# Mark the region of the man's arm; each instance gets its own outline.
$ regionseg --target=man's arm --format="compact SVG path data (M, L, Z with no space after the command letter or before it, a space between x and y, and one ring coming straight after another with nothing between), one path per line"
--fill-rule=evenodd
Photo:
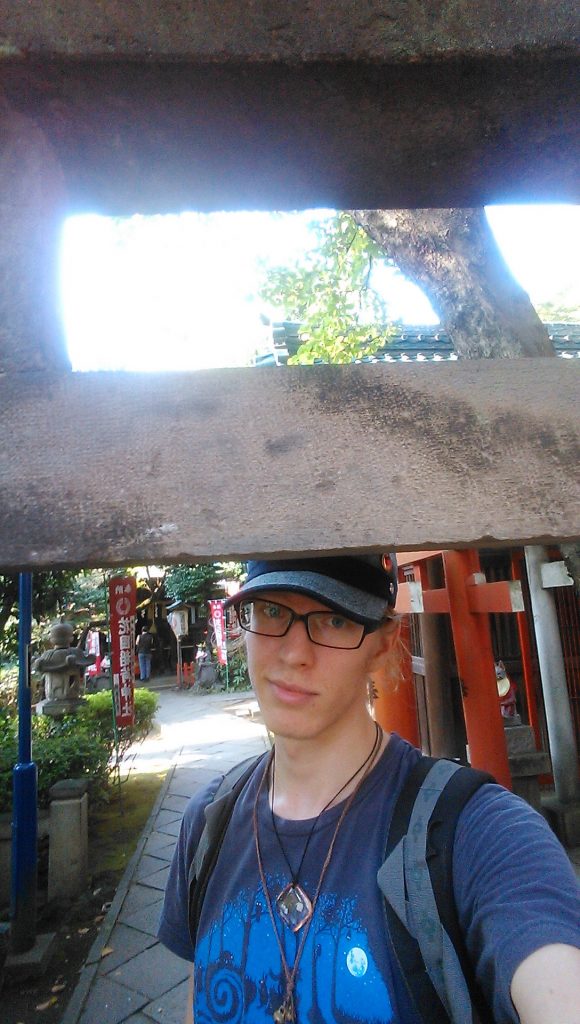
M511 995L522 1024L580 1024L580 949L562 944L552 944L539 949L526 958L515 971L511 986Z

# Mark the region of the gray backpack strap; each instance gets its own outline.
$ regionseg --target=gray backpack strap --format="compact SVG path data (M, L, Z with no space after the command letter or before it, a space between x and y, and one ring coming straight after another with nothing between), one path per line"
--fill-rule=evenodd
M441 1003L440 1009L436 1012L433 1004L426 1020L443 1020L446 1016L454 1024L473 1024L478 1018L474 1012L471 993L455 946L442 922L427 859L427 852L432 855L429 832L430 819L443 792L458 771L468 773L466 798L490 777L467 769L452 761L423 759L421 767L428 770L416 794L409 793L410 813L407 830L399 837L378 872L377 880L388 904L409 934L418 944L421 956L430 981ZM428 992L424 990L419 997L423 1004L428 1003ZM445 893L446 900L454 905L452 889ZM450 860L452 850L446 849L442 854ZM414 985L419 972L415 972L410 987ZM453 885L449 874L446 889ZM455 818L459 812L462 802L456 807ZM399 962L405 972L404 962L399 956Z
M255 767L263 755L258 758L251 757L236 765L225 774L220 783L212 800L206 807L204 812L206 821L189 873L189 882L200 877L202 864L208 853L212 839L215 835L222 815L230 794L238 782L246 773L250 766Z
M221 781L212 800L206 805L205 812L206 822L189 869L188 877L189 899L189 929L194 948L203 903L208 883L216 863L231 816L237 799L244 786L265 755L248 758L227 772Z

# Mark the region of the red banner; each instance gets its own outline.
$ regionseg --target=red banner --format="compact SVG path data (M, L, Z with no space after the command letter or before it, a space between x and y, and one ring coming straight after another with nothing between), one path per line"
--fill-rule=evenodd
M223 665L227 665L226 626L224 612L224 602L220 600L209 600L209 606L215 634L218 662Z
M115 716L117 727L134 724L135 639L136 597L136 580L132 577L127 578L112 578L109 582L109 597L111 640L111 662Z

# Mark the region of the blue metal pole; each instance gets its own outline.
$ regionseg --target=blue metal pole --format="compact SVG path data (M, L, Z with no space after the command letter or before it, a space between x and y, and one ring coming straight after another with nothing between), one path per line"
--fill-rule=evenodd
M37 769L31 757L31 716L30 651L32 608L32 573L20 573L19 578L19 624L18 761L13 770L12 873L11 946L13 953L24 953L34 945L36 936L37 882Z

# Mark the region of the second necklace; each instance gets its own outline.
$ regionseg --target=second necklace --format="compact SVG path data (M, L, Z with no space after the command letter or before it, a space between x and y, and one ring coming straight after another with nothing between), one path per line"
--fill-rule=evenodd
M271 763L271 817L273 829L290 874L290 882L280 891L275 901L277 911L282 921L294 932L299 931L311 918L313 911L312 901L299 881L301 872L313 834L321 817L365 768L370 761L375 757L382 738L382 731L375 722L376 733L372 749L365 760L324 806L314 820L307 837L297 869L293 870L277 827L274 812L275 786L275 753Z

